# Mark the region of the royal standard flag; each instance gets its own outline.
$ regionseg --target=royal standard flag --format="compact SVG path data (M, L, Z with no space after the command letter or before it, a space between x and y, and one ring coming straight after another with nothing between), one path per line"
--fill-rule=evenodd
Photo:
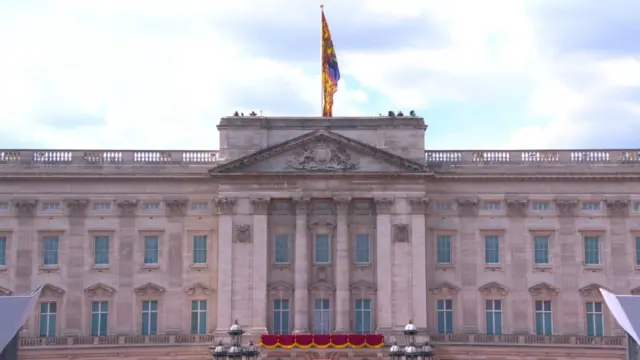
M337 90L338 82L340 79L340 73L335 50L328 25L323 10L322 12L322 73L323 95L323 117L332 117L332 112L334 95Z

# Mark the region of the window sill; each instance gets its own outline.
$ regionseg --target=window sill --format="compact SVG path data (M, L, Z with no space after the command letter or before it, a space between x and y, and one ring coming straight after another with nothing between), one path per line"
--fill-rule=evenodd
M503 270L503 266L500 264L485 264L484 266L484 270L490 272L501 271Z
M364 269L372 267L372 263L370 262L366 263L354 263L354 267Z
M58 272L59 270L59 266L57 265L40 265L39 270L39 272Z
M92 266L92 270L98 271L102 271L109 270L109 264L95 264Z
M553 268L554 267L550 264L534 264L533 267L533 271L536 272L548 272L552 270Z
M206 263L192 263L191 265L190 263L190 268L195 269L203 269L208 268L208 264Z
M7 270L7 266L5 265L0 265L0 272L6 272Z
M583 264L583 270L586 271L594 272L603 271L604 269L604 264L590 265Z
M449 269L454 269L455 267L455 265L450 263L437 263L436 265L436 269L446 270Z
M634 269L640 271L640 264L636 264L634 267Z
M160 268L160 265L158 264L143 264L141 267L141 269L146 270L156 270Z
M291 268L291 264L289 263L272 263L272 267L276 269L289 269Z

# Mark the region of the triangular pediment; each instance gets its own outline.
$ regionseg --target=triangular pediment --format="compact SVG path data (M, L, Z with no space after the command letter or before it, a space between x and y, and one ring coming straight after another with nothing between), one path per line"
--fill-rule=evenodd
M353 283L350 286L350 290L354 292L375 292L377 287L373 284L369 282L365 281L358 281Z
M312 291L317 291L315 292L321 291L330 292L335 290L335 287L331 284L325 281L318 281L313 284L309 286L309 290Z
M6 288L0 286L0 296L10 296L12 293L12 291Z
M502 296L506 296L509 292L507 287L499 283L495 282L490 282L479 288L479 290L483 295L488 296L497 295Z
M540 283L533 286L528 289L529 293L533 296L553 296L557 295L559 290L555 287L547 283L542 282L544 283Z
M85 289L85 291L88 295L89 297L110 296L115 292L114 288L109 286L102 283L97 283L95 284L90 286Z
M62 296L65 292L65 290L61 288L51 284L46 284L42 286L41 292L41 296L51 296L58 297Z
M196 282L185 288L185 292L189 295L194 295L199 294L208 295L211 293L212 289L208 286L200 282Z
M440 295L438 294L447 295L457 295L460 290L460 288L450 283L446 282L443 282L438 285L429 289L435 295Z
M429 172L424 164L410 160L364 143L327 130L317 130L273 146L258 151L254 153L218 166L209 170L210 175L236 173L336 173L384 173L388 172L423 173Z
M597 297L601 296L599 289L602 288L606 290L608 290L607 288L595 283L594 283L581 287L578 291L582 297Z
M268 291L275 292L282 292L280 291L287 292L293 292L295 287L288 283L281 281L277 281L279 282L275 282L268 285Z
M145 296L159 295L165 292L165 288L159 285L150 282L147 283L142 285L134 289L134 291L136 295Z

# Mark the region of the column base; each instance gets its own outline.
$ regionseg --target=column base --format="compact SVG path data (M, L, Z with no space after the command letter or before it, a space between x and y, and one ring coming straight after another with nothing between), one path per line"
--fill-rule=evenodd
M309 329L305 329L299 328L300 329L295 329L293 330L293 334L310 334L310 333Z

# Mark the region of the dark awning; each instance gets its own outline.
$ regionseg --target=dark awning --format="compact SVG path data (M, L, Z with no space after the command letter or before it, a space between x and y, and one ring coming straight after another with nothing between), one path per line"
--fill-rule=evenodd
M24 324L35 308L39 297L42 286L38 288L30 294L19 296L0 296L0 351L2 351Z

